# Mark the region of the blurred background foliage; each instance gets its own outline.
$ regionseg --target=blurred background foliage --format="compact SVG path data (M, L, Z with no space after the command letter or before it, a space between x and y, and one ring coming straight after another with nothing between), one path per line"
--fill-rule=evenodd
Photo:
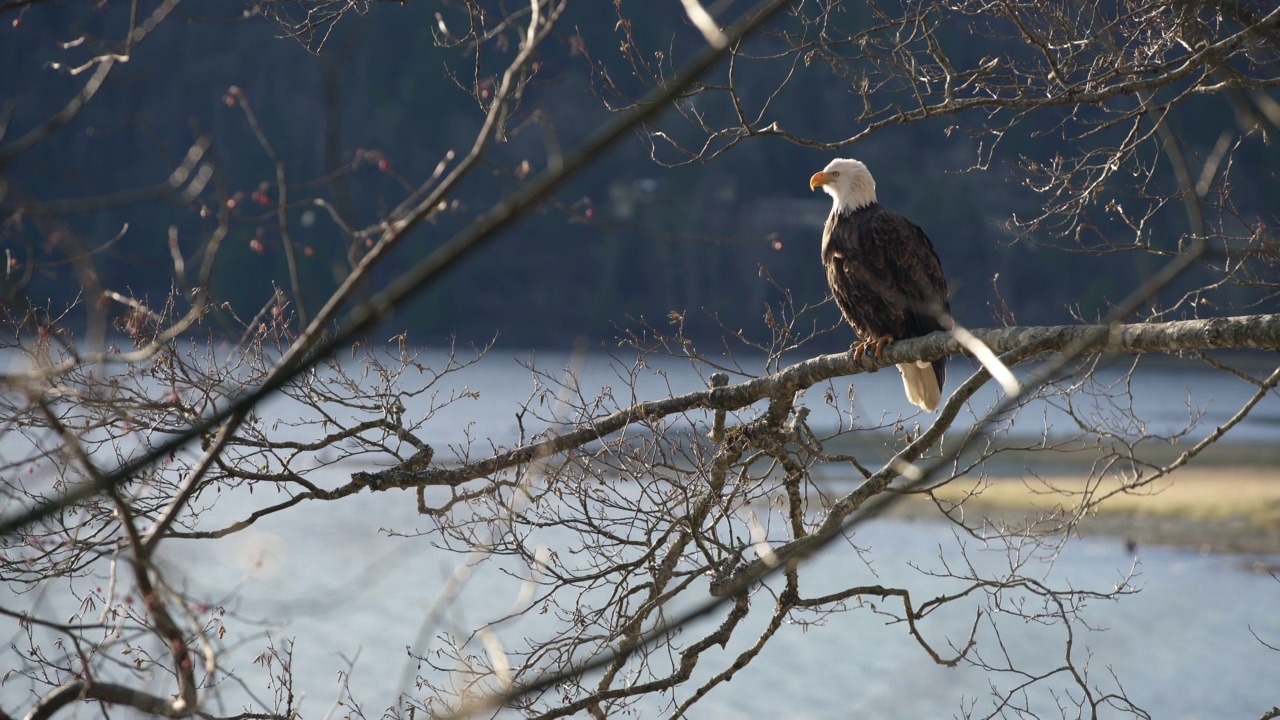
M958 320L973 326L998 324L994 307L1008 304L1021 324L1054 324L1096 318L1160 262L1141 250L1092 253L1047 232L1020 237L1008 228L1011 216L1036 212L1039 201L1013 166L1026 157L1041 162L1078 150L1058 125L1071 122L1071 108L1028 115L1003 135L997 149L964 132L964 115L891 127L839 152L804 147L776 138L751 138L712 161L677 165L638 138L615 149L513 230L416 299L391 322L416 342L434 342L455 332L462 341L483 341L497 334L502 345L561 347L579 338L608 339L635 317L662 325L672 310L684 314L686 335L712 339L727 329L760 328L765 304L789 288L798 304L819 304L827 294L817 247L829 200L809 192L807 178L836 155L862 158L877 177L881 201L916 221L932 236L950 280ZM240 87L285 165L292 195L327 198L356 228L370 226L427 177L448 150L466 152L484 118L471 79L498 71L516 49L486 54L477 72L475 54L439 42L450 22L464 16L449 2L378 3L338 23L317 53L287 37L252 4L192 0L182 3L71 123L4 169L2 249L10 255L6 302L46 304L53 315L82 293L73 257L88 252L103 286L159 304L173 287L170 227L187 256L198 253L215 222L199 206L170 199L77 213L46 213L20 208L67 199L100 196L163 182L198 135L210 136L236 221L215 273L214 297L241 319L251 318L288 279L274 212L274 168L227 89ZM634 97L649 86L626 57L638 48L667 48L658 63L678 67L703 45L677 5L629 1L571 3L557 33L539 49L538 69L485 168L466 180L449 211L416 233L375 275L375 284L427 253L518 183L526 170L546 167L549 147L569 149L611 115L601 73ZM8 14L0 36L0 96L11 114L6 142L41 124L84 84L56 66L75 54L62 46L80 36L121 37L128 22L129 2L67 0ZM800 66L772 106L773 117L790 132L826 142L853 135L862 102L852 61ZM317 209L290 210L304 297L311 305L323 302L350 267L342 233ZM1236 154L1231 170L1237 203L1274 219L1280 199L1275 143L1254 143L1255 152ZM1206 155L1233 120L1229 104L1212 96L1185 101L1169 122L1191 151ZM761 61L734 77L745 100L760 103L793 65ZM991 52L1028 53L1025 46L993 47L958 30L941 36L959 66ZM1150 233L1173 247L1186 231L1185 209L1172 202L1153 216ZM1249 308L1267 297L1240 286L1220 290L1219 307ZM869 22L864 7L852 5L829 19L853 27ZM845 346L853 337L840 331L823 339L830 350ZM830 303L819 310L818 322L835 326L839 314ZM758 36L747 50L765 54L778 39ZM1165 295L1207 284L1193 273ZM631 19L632 48L624 40L619 13ZM354 162L357 169L328 182L323 176ZM1127 231L1104 223L1094 229L1102 237ZM1122 200L1127 189L1111 187L1107 194ZM723 65L709 81L725 81ZM696 128L684 140L700 143Z

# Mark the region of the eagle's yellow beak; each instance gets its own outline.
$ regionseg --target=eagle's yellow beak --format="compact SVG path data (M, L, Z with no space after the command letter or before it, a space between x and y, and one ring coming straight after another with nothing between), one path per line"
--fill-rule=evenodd
M820 187L829 184L832 180L824 173L826 172L819 171L812 176L809 183L811 190L815 190Z

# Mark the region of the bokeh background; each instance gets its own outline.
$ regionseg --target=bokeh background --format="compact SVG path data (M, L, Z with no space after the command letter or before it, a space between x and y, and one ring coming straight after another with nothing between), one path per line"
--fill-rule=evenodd
M1013 232L1008 221L1043 202L1013 167L1022 158L1046 162L1109 136L1070 140L1055 128L1075 109L1031 114L1001 136L998 148L965 132L964 115L887 128L863 143L839 150L808 148L776 138L750 139L709 162L695 162L638 138L620 145L500 240L420 295L393 322L420 343L456 334L463 340L564 348L579 338L610 339L634 317L660 322L673 310L684 314L687 335L711 339L727 328L760 327L764 304L789 289L798 305L822 303L826 293L817 244L829 200L808 190L807 177L836 155L858 157L872 167L883 203L914 219L932 236L952 285L956 316L971 327L996 323L995 307L1008 307L1022 324L1051 324L1096 318L1159 265L1148 252L1081 253L1079 239ZM230 196L241 198L231 236L218 261L213 294L248 318L288 279L272 208L258 205L253 194L276 180L273 167L238 107L226 102L229 87L241 88L294 183L314 182L310 193L330 200L356 229L373 223L432 171L447 151L466 152L484 117L474 88L475 56L437 42L452 14L448 4L379 2L346 16L324 37L293 39L267 15L289 7L196 0L182 3L71 123L5 169L7 206L101 196L163 182L198 135L210 136ZM572 2L558 32L538 49L538 68L484 170L468 178L449 208L377 271L375 285L433 248L511 189L523 171L545 168L549 147L570 148L607 119L620 100L602 86L602 73L633 98L650 84L634 77L619 27L619 11L628 17L636 48L665 48L672 63L691 57L705 42L671 4ZM69 248L96 248L128 226L120 240L94 253L92 265L104 285L157 303L171 290L170 226L188 255L202 246L214 221L172 199L50 216L10 214L0 244L34 272L5 278L10 297L50 298L56 313L82 290ZM82 86L85 77L64 70L78 55L62 46L82 34L118 38L128 24L129 2L58 2L10 14L0 35L0 96L8 107L10 140L38 126ZM771 117L791 133L827 143L852 135L864 99L856 86L821 62L800 68L761 61L734 77L744 98L757 102L793 74L771 105ZM325 216L299 209L291 213L304 296L312 305L327 297L350 265L342 234ZM1272 209L1280 196L1275 142L1233 158L1234 198L1246 210ZM1192 153L1206 154L1235 118L1219 96L1181 105L1168 120ZM1175 202L1152 217L1148 230L1170 242L1187 231L1186 211ZM965 42L964 30L943 30L963 67L992 50L991 41ZM698 146L702 133L671 111L661 124L679 140ZM1257 299L1246 287L1223 288L1222 304L1243 308ZM850 6L831 20L853 27L870 21L866 7ZM1093 230L1099 243L1125 234L1123 227L1101 223ZM1170 298L1206 280L1194 272L1164 293ZM840 332L821 340L824 350L845 345L851 338ZM354 162L360 167L330 183L325 174ZM763 54L777 41L762 36L750 48ZM839 316L830 304L816 316L833 325ZM484 56L495 69L512 51Z

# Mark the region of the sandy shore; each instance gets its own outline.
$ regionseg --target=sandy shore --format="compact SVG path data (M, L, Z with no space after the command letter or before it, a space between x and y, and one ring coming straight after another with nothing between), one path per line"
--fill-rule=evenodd
M1080 473L984 479L980 481L961 479L937 491L937 496L944 501L964 501L965 516L971 526L984 517L1019 525L1051 513L1078 513L1082 505L1087 507L1077 528L1080 535L1110 535L1136 546L1148 544L1172 545L1214 552L1280 554L1280 467L1212 465L1197 467L1191 464L1144 487L1125 489L1116 477L1088 483L1083 478L1087 470ZM931 500L921 497L900 502L892 514L936 518L938 509Z

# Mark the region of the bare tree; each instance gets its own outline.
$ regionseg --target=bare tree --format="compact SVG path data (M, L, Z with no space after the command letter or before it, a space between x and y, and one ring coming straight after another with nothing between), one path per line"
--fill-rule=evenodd
M119 706L161 717L289 718L301 712L292 672L298 645L227 629L252 622L237 611L235 583L209 594L185 586L164 559L167 548L237 536L264 522L391 490L413 490L421 524L387 531L458 555L423 623L405 629L410 678L375 707L346 689L357 658L339 681L337 708L349 716L616 715L648 703L677 718L755 660L785 624L819 625L835 613L878 613L918 644L921 663L978 668L989 677L990 697L963 707L968 717L1147 717L1115 674L1090 667L1084 609L1137 591L1129 576L1099 589L1061 583L1045 571L1085 516L1117 495L1147 492L1236 428L1280 383L1280 367L1246 370L1236 350L1280 350L1275 219L1260 198L1236 186L1232 171L1280 127L1275 99L1278 10L1250 2L1175 2L1101 6L1036 2L841 3L764 1L746 10L686 1L656 19L616 2L619 57L597 56L573 27L569 0L444 3L432 33L457 58L447 71L484 118L469 147L436 146L434 167L395 168L376 150L302 180L241 87L221 91L273 174L247 194L227 180L234 152L200 131L158 183L73 200L29 196L20 162L55 137L155 35L174 25L179 2L132 3L122 34L71 41L61 71L78 84L63 105L0 147L0 216L8 255L2 344L14 361L1 392L4 614L13 629L5 683L23 687L26 717L54 717L85 701L99 715ZM486 391L454 380L485 357L487 346L426 354L399 332L385 345L368 334L446 272L534 209L579 220L578 208L555 192L619 141L638 134L660 164L715 163L762 140L840 151L893 128L938 119L974 159L969 172L1016 178L1030 193L1010 196L1008 240L1139 260L1127 293L1073 326L965 328L888 345L882 357L817 354L812 348L834 330L829 310L776 287L759 332L726 328L723 339L686 336L680 310L664 325L625 325L609 388L587 388L576 368L528 366L533 388L515 412L516 439L437 440L435 419ZM173 292L156 302L102 280L103 254L130 231L87 240L75 218L158 199L180 208L202 232L194 254L176 223L168 234ZM1217 427L1154 432L1133 409L1130 381L1150 354L1185 354L1252 387L1248 399ZM545 117L545 159L504 166L493 150L531 119L517 111L537 83L543 46L562 41L614 118L568 145ZM957 548L927 570L953 588L945 593L872 580L873 555L855 545L853 530L909 495L923 495L954 529ZM1018 524L965 513L988 484L988 467L1012 451L1071 452L1092 461L1082 490L1043 484L1055 504ZM976 356L935 416L864 418L849 399L847 379L903 361ZM284 255L284 278L247 317L218 295L219 254L244 235L256 254L269 241ZM263 0L248 9L321 54L349 15L397 10L361 2ZM524 583L513 608L461 627L446 620L474 568L495 565ZM31 295L43 262L34 240L58 233L84 292L66 308ZM843 138L787 128L773 113L823 86L832 112L851 107ZM315 223L332 223L346 262L318 304L302 269ZM367 223L353 216L344 181L373 166L395 181L402 195ZM375 290L370 280L411 241L459 216L459 230ZM1231 112L1214 145L1200 149L1176 128L1183 115L1212 100ZM1052 404L1070 429L1020 446L1005 442L1016 419ZM831 588L810 570L819 553L844 553L867 565L867 580ZM1060 646L1051 668L1031 667L1007 652L1003 637L1038 632ZM459 209L460 186L483 169L502 180L504 195L480 214ZM1060 136L1078 151L1070 156L1005 155L1013 136ZM650 393L653 368L683 362L705 387ZM972 558L965 537L1003 549L998 567ZM934 629L933 618L955 612L971 618L960 635ZM223 660L244 643L260 650L253 667L230 667ZM0 13L20 19L44 9L41 2L0 2ZM1103 356L1132 359L1115 382L1096 373ZM503 624L545 616L514 645ZM1186 449L1159 457L1147 448L1174 438ZM776 79L767 93L741 80L746 73Z

